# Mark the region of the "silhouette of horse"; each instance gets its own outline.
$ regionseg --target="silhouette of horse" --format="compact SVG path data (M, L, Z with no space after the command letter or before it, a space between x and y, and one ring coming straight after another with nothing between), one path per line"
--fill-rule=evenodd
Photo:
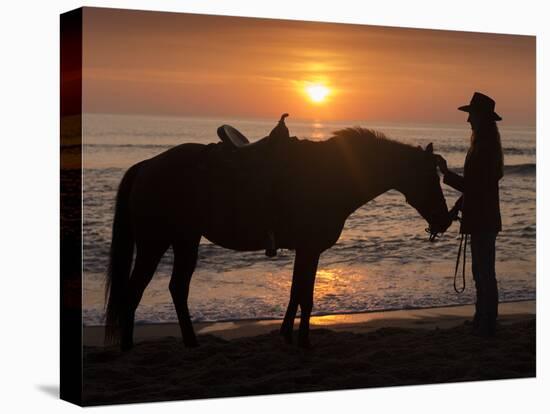
M123 351L132 347L135 310L163 255L171 245L175 257L169 288L177 314L185 346L197 346L187 304L190 282L197 260L199 242L202 236L221 247L241 251L261 250L265 248L268 231L273 231L279 248L293 249L296 253L289 304L281 328L281 335L290 343L298 305L301 310L298 340L300 346L309 347L309 320L313 305L313 289L320 254L337 242L347 217L359 207L390 189L398 190L429 224L431 233L444 232L451 223L437 174L432 143L424 149L388 139L378 132L360 128L349 128L337 132L328 140L320 142L290 138L273 142L267 139L239 149L231 149L225 144L182 144L131 167L125 174L118 189L106 286L106 342L119 342ZM134 247L136 252L132 270Z

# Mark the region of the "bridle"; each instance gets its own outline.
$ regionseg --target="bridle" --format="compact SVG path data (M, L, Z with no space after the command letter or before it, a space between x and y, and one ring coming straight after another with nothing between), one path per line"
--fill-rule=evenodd
M455 265L455 270L453 283L453 287L456 293L460 294L464 292L466 287L466 279L465 275L466 271L466 259L468 239L468 234L462 233ZM444 233L434 232L432 229L430 224L424 231L429 234L428 242L434 242ZM460 264L461 256L462 254L462 285L459 289L457 285L458 269ZM455 220L461 221L461 219L457 214ZM412 204L406 196L406 202L411 205Z
M429 234L428 242L434 242L444 233L440 232L434 232L431 226L428 222L428 226L429 227L425 228L425 232ZM410 202L410 199L407 195L406 198L406 203L412 206L413 206L413 203Z
M437 240L437 238L442 237L440 236L444 233L433 232L430 227L429 227L425 229L426 234L427 233L429 233L429 237L428 240L429 242L433 242Z

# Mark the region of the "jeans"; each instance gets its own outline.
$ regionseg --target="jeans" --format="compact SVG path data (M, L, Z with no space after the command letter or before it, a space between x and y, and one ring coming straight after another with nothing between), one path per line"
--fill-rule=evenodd
M472 271L476 289L476 313L474 317L474 324L486 329L494 329L498 312L498 291L495 268L495 248L497 233L491 232L485 232L481 233L471 233L471 240Z

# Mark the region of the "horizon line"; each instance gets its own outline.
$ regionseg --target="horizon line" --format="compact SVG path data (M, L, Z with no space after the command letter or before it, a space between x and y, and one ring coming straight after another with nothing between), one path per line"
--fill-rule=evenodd
M187 118L220 120L225 119L235 119L274 122L278 121L279 116L272 117L266 116L243 115L227 114L223 115L195 114L164 114L142 113L130 112L126 113L120 112L106 112L84 111L79 115L83 116L90 115L117 116L152 117L163 118ZM403 124L426 125L464 125L469 128L465 119L463 122L453 121L437 121L415 120L408 120L358 119L327 119L295 117L291 116L289 121L331 123L355 123L360 122L364 123L387 124ZM526 122L510 123L504 124L506 126L536 128L537 126L536 119L530 123ZM499 122L499 126L503 124Z

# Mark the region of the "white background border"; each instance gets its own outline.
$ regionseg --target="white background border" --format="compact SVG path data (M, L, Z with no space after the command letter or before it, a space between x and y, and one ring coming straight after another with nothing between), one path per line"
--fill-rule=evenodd
M0 411L5 412L73 412L76 407L57 399L59 367L59 281L59 123L59 14L82 5L322 21L537 35L537 207L538 379L514 380L428 386L398 387L364 390L132 405L101 408L108 412L133 413L150 412L252 412L273 413L305 411L327 413L351 411L388 413L399 412L445 413L486 412L510 413L524 412L537 413L548 409L548 359L544 350L548 348L548 329L542 328L548 314L548 283L544 282L544 271L549 268L549 257L542 252L549 247L549 222L544 213L549 209L547 180L549 168L539 161L550 154L546 140L548 125L542 114L548 114L549 38L548 19L544 1L405 1L295 1L280 0L267 2L226 0L176 1L66 1L12 1L4 2L0 17L1 67L0 85L1 119L0 179L2 194L0 205L0 316L1 320L0 359Z

